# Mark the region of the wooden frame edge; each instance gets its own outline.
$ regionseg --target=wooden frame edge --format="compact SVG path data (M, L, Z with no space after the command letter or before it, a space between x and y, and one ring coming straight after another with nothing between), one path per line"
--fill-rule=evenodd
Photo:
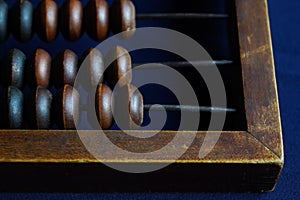
M275 74L273 54L270 29L269 22L267 2L266 0L248 0L240 1L236 0L236 5L238 26L240 45L244 89L246 117L247 118L248 132L278 157L279 161L283 164L284 160L283 144L282 137L281 123L279 111L277 88ZM251 77L256 77L254 82ZM248 88L252 88L249 92Z

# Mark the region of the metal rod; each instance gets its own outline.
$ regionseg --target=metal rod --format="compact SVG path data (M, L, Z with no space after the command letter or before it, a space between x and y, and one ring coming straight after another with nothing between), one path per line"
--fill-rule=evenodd
M136 17L137 20L142 20L161 19L202 19L213 18L217 18L221 19L228 18L228 15L226 14L205 13L204 13L144 13L140 14L137 14Z
M206 112L228 112L233 113L231 112L236 112L236 109L231 108L213 107L200 106L182 105L159 105L153 104L155 105L150 104L146 104L145 106L144 104L144 109L148 111L149 110L159 111L163 111L164 109L168 111L175 112L185 111L190 112L201 112L199 111Z
M211 64L218 65L228 65L233 64L233 61L229 60L216 60L212 61L193 61L189 62L185 61L164 62L156 63L137 63L133 64L133 67L135 67L146 64L148 65L144 68L157 68L156 64L160 64L170 66L176 68L184 68L192 65L198 67L198 66L213 65Z
M163 105L149 104L145 104L144 106L144 110L147 111L151 110L149 109L156 111L161 111L166 110L172 112L179 112L183 111L188 112L226 112L230 113L237 112L236 109L230 108L214 107L204 106L200 106L182 105ZM85 110L87 110L88 106L88 105L84 104L86 105L80 105L80 109Z

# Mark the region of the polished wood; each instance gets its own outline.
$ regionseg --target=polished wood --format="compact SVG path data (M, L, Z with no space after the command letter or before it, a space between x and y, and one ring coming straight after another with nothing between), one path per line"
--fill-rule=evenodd
M65 49L65 50L57 54L57 55L54 60L52 65L51 78L52 82L56 88L60 88L64 86L65 84L72 85L73 85L76 78L77 73L78 69L78 58L76 54L72 51L68 49Z
M129 106L130 122L129 120L131 129L134 129L135 126L141 126L143 122L144 114L144 108L143 97L141 93L136 87L132 85L128 85L127 88L128 93L129 97Z
M36 22L37 20L36 27L37 33L41 39L47 42L52 42L56 37L58 29L58 7L55 1L51 0L42 0L38 6L36 11L37 13L36 18L37 16Z
M103 82L104 72L105 71L104 66L104 62L103 57L100 51L96 48L90 48L86 50L81 57L80 64L81 62L80 67L88 70L87 72L89 75L89 77L87 77L87 81L85 83L81 83L88 87L92 86L96 86L100 83Z
M131 73L132 68L132 64L131 57L128 52L127 50L120 46L116 46L112 48L107 57L111 60L113 60L113 62L107 64L110 64L107 70L106 69L105 80L111 85L109 86L113 87L117 84L121 87L130 84L132 79L132 71Z
M17 49L13 49L8 52L4 59L3 67L1 70L1 75L0 75L5 86L14 86L20 88L22 88L24 83L24 79L25 67L26 57L24 53L21 50Z
M60 9L60 29L64 37L69 40L72 41L79 39L82 33L83 12L83 7L80 0L66 0Z
M29 120L30 128L41 130L39 129L50 129L51 127L51 113L52 99L52 95L50 91L47 89L39 86L31 92L27 100L27 105L26 110L27 117L28 122Z
M99 121L100 126L103 130L107 130L111 127L113 122L112 109L112 92L110 88L104 84L99 84L95 95L95 107L98 121Z
M23 124L23 106L24 102L23 93L18 88L13 86L9 86L5 91L4 101L5 101L3 104L4 108L4 112L2 113L5 113L4 119L5 123L4 122L4 127L12 129L18 129L22 128Z
M86 30L90 37L94 39L95 40L100 41L104 40L107 36L109 31L109 7L106 1L107 0L90 0L86 6L84 10L84 14L85 26Z
M22 42L26 42L27 41L32 37L33 29L33 11L34 13L33 7L30 1L26 0L18 0L12 8L10 12L10 28L13 34L16 39Z
M29 60L27 72L27 82L30 86L34 88L34 87L39 86L44 88L48 88L50 82L51 64L52 59L48 52L42 49L37 49Z
M131 0L115 0L110 10L110 20L111 28L113 33L117 34L121 32L126 32L126 33L122 35L126 37L125 38L129 37L134 33L136 26L136 14L135 7Z
M120 87L116 86L113 93L113 116L116 123L121 129L122 130L132 130L136 129L141 126L144 116L143 97L142 95L136 87L130 84Z
M54 98L52 108L53 106L52 112L52 116L53 120L59 128L66 129L75 129L75 122L78 121L79 117L79 103L80 99L79 94L76 89L69 85L64 85L61 89L57 91Z

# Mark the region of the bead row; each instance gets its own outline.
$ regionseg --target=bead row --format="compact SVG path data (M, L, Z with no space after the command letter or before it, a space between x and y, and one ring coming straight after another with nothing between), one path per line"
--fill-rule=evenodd
M54 122L59 128L68 129L76 129L75 122L78 122L80 118L80 96L76 89L69 85L64 85L61 89L57 91L54 97L52 97L52 93L46 88L38 87L31 91L27 98L25 99L21 90L13 86L9 86L5 91L5 93L1 103L1 110L5 113L3 116L2 126L5 128L19 129L23 128L23 121L26 117L31 128L40 129L50 129ZM107 85L101 83L98 85L95 96L95 108L98 121L101 128L105 130L109 129L113 123L113 106L118 109L122 109L122 112L116 112L118 113L122 113L122 118L127 120L120 123L121 127L127 129L133 129L136 127L141 125L143 121L143 97L137 88L129 84L120 88L116 96Z
M69 95L65 100L62 94L64 90L68 90L72 95L76 94L71 86L66 86L59 90L57 92L53 99L52 94L47 88L38 87L32 90L29 95L25 98L22 91L18 88L14 86L9 86L5 91L3 97L1 100L2 119L1 124L2 128L19 129L24 128L25 123L24 120L26 120L28 125L32 128L37 129L50 129L53 121L59 128L70 129L75 129L74 119L79 116L74 114L75 110L73 106L79 106L79 100L77 105L75 105L78 98Z
M115 58L115 59L110 65L107 70L105 70L104 59L100 51L96 49L91 48L85 51L79 60L77 56L72 50L67 49L57 54L53 61L52 60L48 52L42 49L36 49L32 56L27 59L25 54L20 49L13 49L8 52L7 56L5 56L2 62L1 75L1 81L6 86L13 86L19 88L23 88L25 81L32 88L39 86L39 87L46 88L53 84L57 89L67 84L73 86L75 81L79 67L80 66L88 70L89 75L87 81L89 86L95 86L104 81L108 82L112 88L117 82L121 87L131 82L131 58L128 52L124 48L117 46L111 50L108 56Z
M10 30L16 39L22 42L26 42L32 37L34 29L42 40L49 42L53 41L56 37L59 29L66 39L72 41L78 40L82 34L84 28L90 37L97 41L101 41L107 37L110 26L114 34L124 31L135 30L135 9L133 3L129 0L115 0L111 8L110 8L105 0L90 0L87 5L83 8L82 3L78 0L66 0L60 9L58 7L55 1L51 0L42 0L35 11L30 1L26 0L18 1L10 10L4 0L0 0L0 42L4 41L7 37Z

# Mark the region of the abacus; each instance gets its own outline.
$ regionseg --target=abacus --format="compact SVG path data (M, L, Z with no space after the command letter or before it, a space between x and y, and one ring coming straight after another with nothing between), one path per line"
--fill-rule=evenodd
M173 0L144 2L125 0L106 1L102 0L66 0L62 1L46 0L21 0L14 2L0 0L1 109L0 138L0 173L3 181L0 185L1 191L179 191L268 191L273 190L283 165L283 147L271 41L266 0L206 1L198 1L194 0L187 2ZM84 118L88 118L89 112L83 113L89 102L82 105L80 92L75 88L77 72L84 66L88 69L87 84L82 88L92 86L97 89L90 99L95 102L94 108L97 120L107 138L117 146L135 153L159 150L178 135L183 138L188 137L192 130L178 130L182 113L200 113L201 117L193 142L180 157L169 166L154 172L135 174L121 172L107 167L103 163L114 164L131 168L169 163L172 157L168 155L153 159L131 159L124 154L117 154L111 151L105 151L102 159L96 159L86 148L76 130L76 123ZM147 50L128 52L124 46L115 46L109 53L114 54L117 59L110 63L108 70L104 68L106 55L95 47L98 43L115 34L123 32L124 40L130 39L135 33L135 29L144 26L155 26L175 29L191 37L201 44L211 54L212 61L201 60L187 61L176 55L161 51ZM136 70L139 77L154 74L158 76L162 69L153 63L164 64L178 71L189 81L199 101L199 105L188 104L180 106L174 96L164 88L155 85L136 88L132 80L137 76L129 71L147 63L147 67ZM193 69L192 65L199 67L209 67L215 64L223 79L227 98L227 106L212 106L206 83ZM166 110L167 121L157 135L149 138L134 138L129 135L151 135L157 129L143 130L137 128L151 122L149 110L159 115ZM205 157L198 157L207 134L215 136L218 132L222 132L215 145ZM208 130L212 113L222 116L226 114L223 130ZM113 112L113 106L124 105L126 109L119 115L126 120L124 126L128 134L121 130ZM113 91L118 86L123 95L115 95ZM99 133L96 129L87 131L86 135ZM179 150L174 147L174 155Z

